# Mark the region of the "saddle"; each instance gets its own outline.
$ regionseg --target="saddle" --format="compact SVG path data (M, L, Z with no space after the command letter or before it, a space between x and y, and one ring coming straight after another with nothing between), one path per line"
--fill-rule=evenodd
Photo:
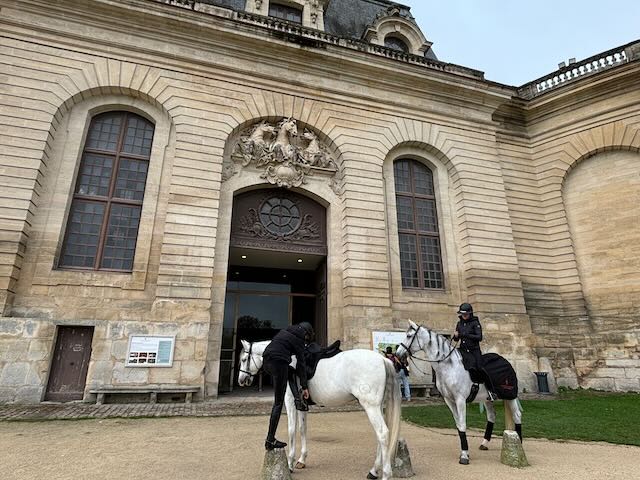
M467 400L468 404L475 399L479 388L477 384L484 383L487 389L500 399L505 400L512 400L517 398L518 390L518 383L515 371L509 361L497 354L492 353L482 355L483 364L483 368L479 370L473 368L469 371L473 384L471 392Z
M307 373L307 379L310 380L315 374L318 362L323 359L330 358L336 355L342 351L340 348L341 341L339 339L329 346L324 348L315 342L308 345L305 351L304 365Z

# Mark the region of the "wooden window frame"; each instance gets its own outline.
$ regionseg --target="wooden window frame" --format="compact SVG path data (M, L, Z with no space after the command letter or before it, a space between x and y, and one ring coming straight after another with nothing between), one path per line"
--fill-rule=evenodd
M413 212L413 223L415 228L413 230L401 228L398 221L398 230L399 252L401 264L400 269L402 289L415 290L443 291L445 287L444 269L442 253L442 242L440 236L440 232L435 185L433 180L434 174L432 169L417 160L408 158L404 158L393 161L394 186L396 178L396 164L403 162L409 163L409 180L411 192L401 192L395 191L396 199L396 216L400 208L399 197L410 198ZM425 282L420 240L422 237L429 238L436 238L438 241L439 248L440 286L436 287L431 287L425 286ZM402 268L402 245L400 241L400 235L409 235L415 238L418 280L418 286L405 286L404 281L405 277ZM433 201L434 207L434 223L436 228L436 232L423 232L418 229L418 221L416 203L416 199ZM431 189L433 196L415 192L415 188L414 165L419 165L428 170L431 174Z
M85 271L95 271L129 273L133 271L135 256L131 259L132 269L101 268L106 239L108 235L108 227L112 204L135 206L140 207L140 216L135 239L136 249L142 215L143 200L131 200L118 197L114 197L121 158L147 162L147 171L143 193L143 198L149 174L149 167L152 147L150 147L148 156L139 155L122 151L130 118L134 117L139 118L153 126L155 136L155 125L147 119L133 112L122 110L113 110L101 113L92 118L83 147L81 161L73 192L72 201L68 211L73 212L74 204L77 200L105 205L105 209L100 231L100 235L93 267L82 267L62 264L68 244L68 238L70 231L71 214L68 219L61 251L58 261L58 269L62 270ZM77 191L86 154L95 154L109 157L113 159L113 166L107 196L79 194ZM121 123L117 144L115 152L86 147L95 122L98 118L115 113L122 115L123 119ZM153 144L153 135L150 143Z

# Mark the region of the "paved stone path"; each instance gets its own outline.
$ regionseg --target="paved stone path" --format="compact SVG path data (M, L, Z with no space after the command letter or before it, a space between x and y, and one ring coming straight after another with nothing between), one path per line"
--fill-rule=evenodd
M98 405L78 402L61 404L51 403L43 403L39 405L0 405L0 421L29 421L52 420L120 418L175 417L211 417L234 416L265 415L270 414L272 398L265 396L260 397L248 397L224 398L209 402L199 402L188 404L112 404ZM311 412L341 412L356 411L361 409L358 404L354 403L343 407L334 408L311 406ZM440 403L441 399L433 398L425 398L404 405L422 405L430 403Z

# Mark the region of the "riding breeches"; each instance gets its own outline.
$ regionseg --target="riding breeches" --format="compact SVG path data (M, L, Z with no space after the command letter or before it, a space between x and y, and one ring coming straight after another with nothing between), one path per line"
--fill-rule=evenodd
M267 441L273 441L276 433L284 402L288 380L289 368L288 364L286 362L278 360L265 360L264 367L265 371L272 376L274 389L274 400L269 425L269 429L267 437Z

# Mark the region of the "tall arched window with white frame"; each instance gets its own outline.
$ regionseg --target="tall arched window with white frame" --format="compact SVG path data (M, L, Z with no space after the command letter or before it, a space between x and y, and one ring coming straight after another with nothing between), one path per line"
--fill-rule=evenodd
M444 280L436 201L433 177L433 172L424 164L412 159L402 159L394 162L394 173L401 270L403 288L430 289L444 289Z
M142 117L127 111L112 111L95 116L91 122L85 143L68 219L62 250L58 263L59 268L117 271L132 271L154 131L154 124Z

